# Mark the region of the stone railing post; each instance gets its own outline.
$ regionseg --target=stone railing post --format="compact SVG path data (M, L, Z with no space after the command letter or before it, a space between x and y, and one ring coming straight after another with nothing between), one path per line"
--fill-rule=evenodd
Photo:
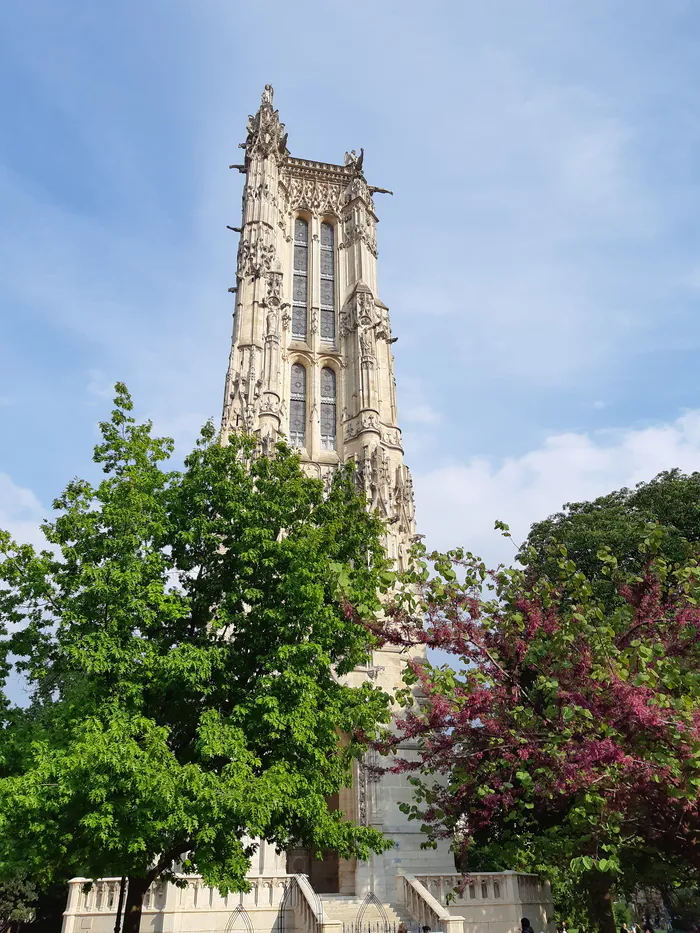
M77 877L70 880L68 887L68 895L66 908L63 914L63 918L62 933L74 933L76 917L80 912L80 902L83 884L87 883L89 879Z
M460 916L453 916L427 889L424 885L413 876L401 875L397 877L397 890L409 913L422 925L427 924L434 930L444 933L463 933L464 925L464 918Z
M518 881L518 873L514 871L506 871L501 875L505 898L508 902L517 905L521 903Z

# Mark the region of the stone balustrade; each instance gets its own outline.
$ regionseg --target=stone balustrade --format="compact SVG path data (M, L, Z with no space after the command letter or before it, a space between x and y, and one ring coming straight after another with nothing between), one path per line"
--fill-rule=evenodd
M305 875L275 875L250 877L250 891L221 895L218 890L205 885L199 876L179 875L180 885L159 882L152 885L144 896L142 933L343 933L343 922L324 915L323 904ZM481 872L465 876L457 874L398 875L396 888L399 901L417 924L430 926L435 933L519 933L521 917L528 916L536 933L549 933L553 915L549 885L535 876L510 872L495 873ZM112 933L119 896L120 878L103 878L90 883L89 879L75 878L70 882L67 908L64 914L63 933Z
M304 875L260 876L249 878L250 890L222 895L216 889L205 885L200 876L180 875L181 886L161 882L151 885L144 898L141 930L147 933L266 933L342 933L342 924L324 917L322 902ZM102 878L91 883L89 879L75 878L70 881L67 906L64 916L63 933L81 933L88 930L94 933L112 933L119 899L120 878Z
M429 895L455 918L463 919L463 933L519 933L521 917L528 917L537 933L548 933L553 927L553 909L550 886L535 875L507 871L503 872L477 872L464 875L460 874L418 875L415 879Z
M259 876L250 878L250 891L221 895L218 890L204 884L200 876L180 875L182 885L159 883L152 884L144 898L141 930L145 933L217 933L269 933L273 930L295 933L298 927L296 915L302 912L305 933L338 933L334 930L324 931L296 876ZM120 883L120 878L102 878L90 883L90 879L74 878L69 883L68 902L64 914L63 933L113 933Z
M421 926L428 925L433 930L443 933L462 933L463 929L462 918L451 914L428 890L421 881L411 875L398 875L397 880L397 893L400 901L415 920L419 922Z

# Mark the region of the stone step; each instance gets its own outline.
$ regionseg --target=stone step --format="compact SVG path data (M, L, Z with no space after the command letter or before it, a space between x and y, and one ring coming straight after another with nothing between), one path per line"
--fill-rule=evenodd
M366 904L364 898L353 896L329 895L320 895L325 917L329 920L349 924L355 924L362 911L362 927L369 929L386 921L393 927L404 921L408 926L413 925L413 920L403 905L386 903L381 905L371 903Z

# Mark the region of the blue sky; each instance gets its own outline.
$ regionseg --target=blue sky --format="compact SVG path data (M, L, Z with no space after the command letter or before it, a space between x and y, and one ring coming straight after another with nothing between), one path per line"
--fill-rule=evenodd
M236 241L225 225L239 221L241 175L228 171L265 82L271 82L294 156L341 162L345 149L364 147L367 180L396 192L379 200L380 296L391 308L407 460L415 473L419 524L434 545L464 544L495 558L503 555L492 521L509 520L517 534L567 500L590 497L674 466L700 470L700 315L700 106L700 7L691 0L585 0L460 2L238 3L210 0L122 0L117 4L64 0L6 0L0 7L0 420L0 523L31 539L52 498L74 473L87 473L98 420L109 410L110 386L119 378L133 390L138 411L185 449L205 419L219 416L229 344Z

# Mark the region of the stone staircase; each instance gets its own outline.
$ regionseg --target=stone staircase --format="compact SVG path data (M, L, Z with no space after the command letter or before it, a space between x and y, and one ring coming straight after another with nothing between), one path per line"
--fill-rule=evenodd
M343 933L395 933L400 923L404 923L410 933L419 929L416 922L406 910L404 905L372 902L367 902L365 898L353 895L339 895L323 894L318 896L323 906L324 922L343 923Z

